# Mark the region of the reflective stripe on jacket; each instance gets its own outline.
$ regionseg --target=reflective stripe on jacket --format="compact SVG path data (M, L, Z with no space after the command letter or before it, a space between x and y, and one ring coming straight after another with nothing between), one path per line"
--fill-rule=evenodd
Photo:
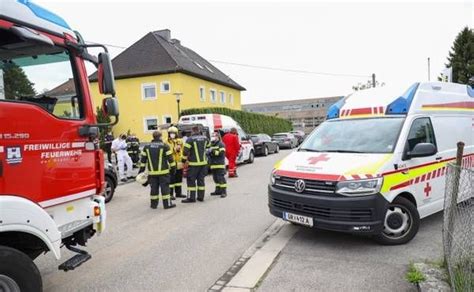
M209 141L207 137L202 135L197 134L189 137L184 145L183 159L186 159L189 163L190 166L198 166L207 165L207 157L206 152L209 145Z
M175 139L168 139L166 142L166 144L168 144L172 153L174 161L177 163L178 169L181 169L182 167L181 161L183 156L183 152L184 144L182 139L181 138L177 138Z
M176 166L176 163L173 158L172 153L168 145L161 141L157 141L153 140L150 144L145 146L141 155L141 159L140 172L142 172L146 166L147 167L149 175L162 175L170 173L170 168Z
M220 141L215 141L217 142L212 142L209 153L210 159L210 168L212 169L216 169L220 168L225 169L225 148L224 144Z

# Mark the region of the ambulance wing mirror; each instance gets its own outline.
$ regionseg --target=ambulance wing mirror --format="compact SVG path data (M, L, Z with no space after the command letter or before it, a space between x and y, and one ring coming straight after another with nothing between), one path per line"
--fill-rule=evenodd
M437 148L434 144L430 143L419 143L417 144L416 144L412 151L406 153L407 158L426 157L431 156L437 153Z
M110 56L107 52L101 52L98 57L98 72L97 70L98 78L99 92L102 94L109 94L114 97L116 92L115 89L114 74Z

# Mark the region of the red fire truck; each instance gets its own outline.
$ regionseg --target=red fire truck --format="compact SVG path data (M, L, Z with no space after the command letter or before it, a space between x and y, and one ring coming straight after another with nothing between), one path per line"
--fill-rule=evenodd
M85 246L88 239L104 230L106 215L103 195L104 167L103 156L97 142L99 127L108 125L97 124L89 88L86 63L96 65L101 93L110 96L104 98L103 110L118 121L118 104L115 95L113 73L109 56L105 47L98 45L86 45L80 35L72 30L62 18L27 0L0 0L0 291L42 291L41 275L32 260L49 251L59 261L60 247L64 246L77 254L58 266L60 270L72 270L92 257L77 246ZM91 47L98 47L102 52L96 57L89 53Z

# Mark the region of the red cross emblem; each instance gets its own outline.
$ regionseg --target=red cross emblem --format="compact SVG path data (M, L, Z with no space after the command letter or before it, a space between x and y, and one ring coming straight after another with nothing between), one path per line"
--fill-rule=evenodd
M327 161L331 158L327 157L327 154L321 154L321 155L313 157L308 158L309 164L313 165L316 164L321 161Z
M429 197L430 193L432 189L429 183L430 182L427 182L425 187L424 190L426 197Z

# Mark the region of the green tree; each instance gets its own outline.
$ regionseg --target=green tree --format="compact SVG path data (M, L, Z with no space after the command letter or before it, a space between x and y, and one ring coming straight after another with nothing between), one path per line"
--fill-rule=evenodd
M447 68L452 68L452 82L463 84L468 84L470 78L474 76L474 31L466 26L457 36L453 44L449 53L448 59L448 63L446 65Z
M106 115L105 114L101 107L98 106L96 109L96 117L97 123L110 123L111 121L110 117ZM106 127L101 127L99 133L100 145L101 149L104 149L105 144L104 143L104 138L110 128Z
M352 88L354 91L358 91L368 89L373 87L372 80L368 80L366 83L362 83L360 82L356 85L352 86ZM385 84L384 82L380 82L376 80L376 87L380 87L385 86Z
M16 99L19 97L26 96L31 97L37 94L34 88L34 84L28 78L22 68L13 63L8 63L4 65L3 70L5 97L7 99Z

